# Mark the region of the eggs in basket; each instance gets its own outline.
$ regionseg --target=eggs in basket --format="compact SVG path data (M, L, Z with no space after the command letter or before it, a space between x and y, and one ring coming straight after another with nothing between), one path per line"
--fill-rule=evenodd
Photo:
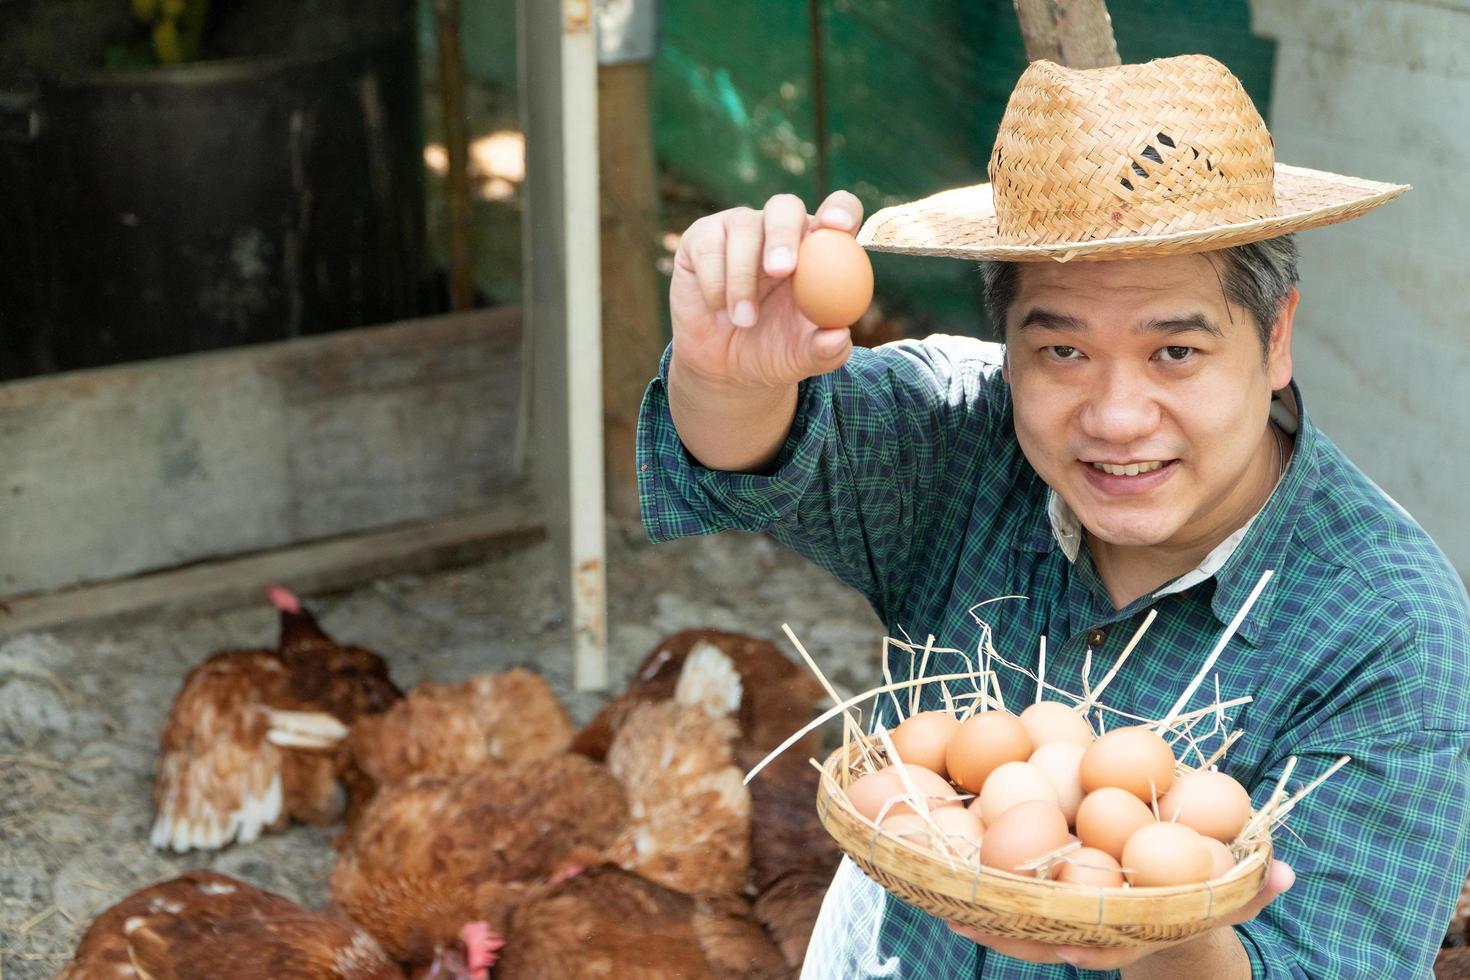
M1176 779L1176 761L1169 743L1147 726L1121 727L1097 737L1082 715L1058 701L1040 701L1016 715L996 708L960 721L946 710L915 713L892 731L887 744L900 762L866 772L845 786L846 797L859 814L882 830L917 846L1018 875L1105 887L1187 885L1223 876L1238 862L1230 849L1253 815L1249 793L1231 776L1212 770L1186 771ZM914 806L914 796L923 796L923 812Z
M1213 927L1250 902L1263 885L1273 854L1271 832L1303 798L1350 760L1344 757L1292 794L1286 791L1296 763L1290 760L1258 810L1246 788L1216 766L1241 732L1228 730L1226 710L1250 702L1248 695L1184 711L1269 577L1268 572L1165 718L1153 722L1103 704L1100 698L1154 620L1151 613L1102 681L1075 695L1044 680L1044 644L1035 673L1010 663L990 647L987 629L977 661L958 651L924 646L913 677L844 700L827 684L836 706L787 741L787 746L827 719L843 717L844 744L819 764L818 817L845 854L884 889L935 916L1002 936L1051 943L1114 946L1185 938ZM1019 711L1008 710L995 675L1001 669L1020 671L1035 683L1036 700ZM866 733L852 708L877 697L891 698L902 720L889 731L879 725ZM925 666L934 652L962 654L973 670L925 677ZM918 711L920 687L940 685L945 707ZM789 628L785 632L819 680L828 683ZM920 647L889 638L885 643L918 654ZM1208 733L1196 733L1197 724L1212 721ZM970 689L955 695L948 685Z

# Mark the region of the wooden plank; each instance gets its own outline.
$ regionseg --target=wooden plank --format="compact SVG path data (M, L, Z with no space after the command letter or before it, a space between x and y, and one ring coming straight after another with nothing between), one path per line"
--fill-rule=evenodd
M559 585L570 608L575 684L581 690L606 686L606 592L601 369L597 80L596 50L591 0L518 0L520 92L527 158L523 231L533 405L531 410L533 478L543 495Z
M518 415L520 312L503 308L0 384L0 491L7 517L0 525L0 597L56 589L460 512L480 506L516 475L512 443Z
M1028 60L1046 59L1071 68L1094 68L1120 64L1120 58L1106 6L1105 0L1013 0L1022 32Z
M492 503L475 511L379 531L214 562L60 592L0 601L0 637L64 625L236 607L259 600L264 584L278 581L306 594L343 588L386 575L467 564L508 549L525 546L544 537L539 509L523 486L502 491Z
M611 513L634 520L639 514L635 454L636 423L642 395L656 369L664 344L661 296L656 268L659 253L656 181L649 102L649 66L645 61L601 66L598 77L599 153L602 210L601 229L604 436L607 508Z

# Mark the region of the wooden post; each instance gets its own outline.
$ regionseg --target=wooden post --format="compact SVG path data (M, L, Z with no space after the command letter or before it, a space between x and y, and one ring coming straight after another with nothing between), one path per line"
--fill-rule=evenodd
M1116 65L1121 61L1104 0L1013 0L1029 61L1044 59L1072 68L1092 68Z
M601 231L604 438L606 499L609 512L625 518L637 518L639 511L636 480L635 439L637 417L644 390L655 371L663 348L661 297L656 269L658 254L658 206L650 113L649 66L645 61L601 65L598 80Z
M607 681L606 581L602 427L599 220L597 57L592 0L517 0L519 89L527 151L526 206L521 219L527 302L527 336L530 342L533 434L528 454L543 498L559 588L571 614L575 686L580 690L605 688Z
M461 0L434 0L442 107L444 116L445 147L448 164L446 188L446 206L448 225L448 276L449 309L453 311L467 310L473 306L473 273L471 247L472 218L468 171L468 142L465 95L465 81L461 42Z

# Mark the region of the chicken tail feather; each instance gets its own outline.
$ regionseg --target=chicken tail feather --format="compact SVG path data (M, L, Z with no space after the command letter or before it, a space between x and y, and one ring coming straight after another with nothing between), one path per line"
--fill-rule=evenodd
M323 712L293 711L278 709L265 709L271 726L266 737L271 743L281 747L312 749L331 749L344 740L348 733L347 727L329 713Z
M699 706L712 717L725 717L738 709L743 695L743 686L741 677L730 657L713 644L701 641L692 649L683 666L675 688L674 700L681 704Z

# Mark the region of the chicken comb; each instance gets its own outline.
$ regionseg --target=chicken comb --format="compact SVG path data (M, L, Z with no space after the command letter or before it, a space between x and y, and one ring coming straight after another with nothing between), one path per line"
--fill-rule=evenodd
M265 590L270 603L283 612L293 614L299 614L302 610L300 599L293 593L282 586L270 583Z
M487 969L498 960L498 952L505 944L505 939L493 931L486 921L473 921L465 924L462 928L460 935L465 944L468 968L472 973Z

